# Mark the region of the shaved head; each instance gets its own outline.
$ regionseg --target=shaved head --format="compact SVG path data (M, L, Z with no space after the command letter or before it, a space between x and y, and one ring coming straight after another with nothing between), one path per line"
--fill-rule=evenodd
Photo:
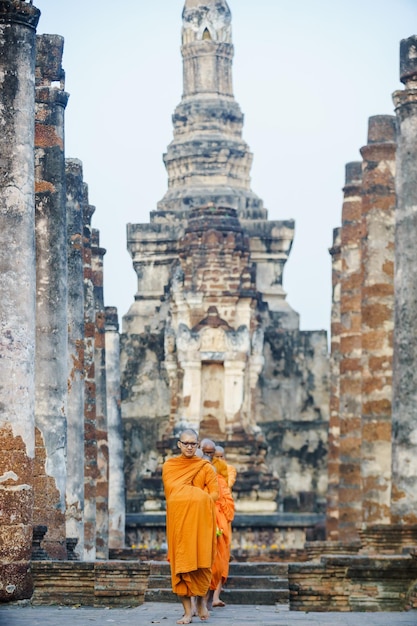
M194 429L188 428L183 430L182 430L179 435L179 437L180 441L183 437L184 436L191 436L195 437L198 442L198 434Z

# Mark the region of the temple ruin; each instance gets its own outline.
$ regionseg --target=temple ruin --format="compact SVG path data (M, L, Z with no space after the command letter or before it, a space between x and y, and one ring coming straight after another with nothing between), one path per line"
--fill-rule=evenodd
M357 161L347 163L340 227L335 228L332 249L332 287L330 352L325 331L300 331L298 314L289 306L283 284L283 270L291 250L295 227L292 220L273 221L250 185L251 152L243 137L243 115L233 95L231 14L227 0L185 0L182 25L183 95L173 114L173 138L164 156L169 187L146 223L127 225L127 244L138 280L136 296L119 329L118 309L104 304L104 254L80 160L65 155L65 111L69 100L62 63L64 42L60 35L35 35L40 13L30 0L0 0L0 281L2 297L0 301L0 602L18 601L132 604L143 601L152 575L151 559L163 561L166 555L161 464L174 450L179 429L189 425L225 447L228 460L238 469L232 551L236 560L284 562L291 591L288 601L292 610L384 610L417 608L416 300L417 114L417 35L400 42L400 79L404 86L393 94L394 114L370 117L367 138Z
M316 524L324 511L327 481L328 371L327 337L325 331L299 331L299 315L289 306L283 286L283 273L295 233L293 220L271 221L261 199L250 188L251 153L242 136L243 114L233 95L232 74L233 49L230 8L226 2L185 2L182 18L183 96L173 115L174 136L163 158L168 174L168 189L147 224L128 224L128 247L139 282L134 302L124 317L121 340L122 414L125 432L127 519L131 537L136 525L139 533L134 543L140 543L141 529L165 508L160 479L162 461L172 452L177 431L186 424L225 447L228 460L239 470L234 492L237 513L250 515L249 525L265 523L264 514L271 514L276 533L273 543L304 544L306 527ZM300 533L296 539L286 515L299 514Z

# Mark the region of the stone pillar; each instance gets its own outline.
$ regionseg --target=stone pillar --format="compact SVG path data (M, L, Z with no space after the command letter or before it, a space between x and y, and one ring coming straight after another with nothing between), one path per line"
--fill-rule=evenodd
M109 491L109 459L107 421L106 390L106 380L105 313L103 287L103 260L106 250L100 247L98 229L92 229L92 275L94 294L95 318L94 357L95 367L96 395L96 422L97 456L96 515L96 558L107 560L108 556L109 513L108 509Z
M193 358L188 356L187 360L179 360L184 373L183 383L182 414L188 427L192 428L198 432L200 428L201 398L201 362L200 355L196 354Z
M224 364L224 387L225 391L224 400L224 414L225 422L223 432L232 433L235 427L237 429L241 421L242 407L244 399L245 385L245 369L247 365L244 354L240 361L238 358L233 359L233 354L230 359L225 359ZM229 392L233 389L233 393Z
M0 0L0 225L0 282L1 288L0 311L0 531L0 560L1 574L0 601L14 601L32 596L32 582L29 571L32 544L34 429L35 371L35 297L36 291L34 226L35 222L34 181L35 49L36 29L40 13L32 4L18 0L8 1Z
M65 501L66 485L66 460L67 428L66 420L67 390L67 236L64 137L64 116L68 95L64 90L64 73L61 65L64 39L56 35L37 36L35 144L35 181L36 203L35 219L36 259L36 358L35 369L36 391L35 411L36 437L34 524L47 526L47 532L41 545L50 557L57 559L66 559Z
M84 560L93 562L96 558L96 503L98 470L97 463L97 438L95 360L94 348L95 342L95 311L92 257L92 235L91 220L95 207L88 204L88 195L87 186L84 186L85 191L83 217L83 264L84 286L84 382L85 386L84 405L84 455L85 459L84 470Z
M339 456L340 438L340 421L339 417L340 405L340 342L341 327L340 304L341 278L341 228L336 228L333 232L333 245L330 251L332 259L332 291L331 324L330 369L330 410L328 444L328 479L326 529L326 536L329 541L336 541L338 537L339 507L340 460Z
M416 488L417 470L417 317L417 247L416 243L417 233L417 35L401 41L400 48L400 78L405 87L403 91L396 91L393 96L397 114L398 128L396 166L396 185L397 203L395 219L395 323L394 336L392 438L392 485L391 518L393 523L408 525L417 523L417 492Z
M77 539L74 551L77 557L83 559L84 555L84 303L83 270L83 217L84 187L82 165L78 159L66 159L66 175L68 250L68 388L67 417L68 427L66 505L66 526L68 538Z
M361 353L362 375L362 499L363 521L365 525L390 523L391 469L391 417L394 302L394 232L396 124L394 116L382 115L369 118L368 144L360 150L363 158L362 177L362 242L361 246L362 272L362 300L361 307L362 349Z
M340 449L339 521L339 541L350 541L358 539L357 525L361 522L361 351L361 261L360 257L361 229L361 162L353 162L346 165L346 181L342 214L341 243L341 257L342 269L340 303L340 314L341 318L340 333Z
M126 505L125 500L124 477L123 431L121 413L121 395L120 382L121 378L120 367L120 341L117 309L113 307L105 307L106 326L105 326L106 368L107 418L108 428L109 468L109 548L122 548L125 544L125 513Z

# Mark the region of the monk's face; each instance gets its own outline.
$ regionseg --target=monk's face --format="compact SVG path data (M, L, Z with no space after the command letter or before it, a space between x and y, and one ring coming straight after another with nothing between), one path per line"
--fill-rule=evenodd
M219 458L223 460L224 460L224 453L220 451L218 451L216 450L214 454L214 458Z
M212 462L213 457L215 453L215 448L213 444L206 444L201 448L202 450L204 455L207 456Z
M189 458L193 457L195 454L197 449L198 443L197 439L193 435L189 434L183 434L177 444L181 452L184 457Z

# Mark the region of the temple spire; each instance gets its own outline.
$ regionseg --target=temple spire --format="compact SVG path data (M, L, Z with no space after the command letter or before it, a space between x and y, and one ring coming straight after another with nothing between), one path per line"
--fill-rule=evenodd
M182 16L183 20L182 33L182 50L184 73L184 97L199 94L216 94L233 97L232 82L232 66L233 52L231 22L231 12L225 0L200 1L188 0L185 4Z
M164 160L168 175L168 191L158 205L160 213L188 211L192 206L204 206L211 203L220 203L240 210L253 209L258 212L263 210L262 201L250 189L250 171L252 163L252 155L247 144L242 138L243 114L233 95L232 78L232 64L234 52L231 33L231 12L226 0L186 0L182 15L183 94L173 116L174 136L164 156Z

